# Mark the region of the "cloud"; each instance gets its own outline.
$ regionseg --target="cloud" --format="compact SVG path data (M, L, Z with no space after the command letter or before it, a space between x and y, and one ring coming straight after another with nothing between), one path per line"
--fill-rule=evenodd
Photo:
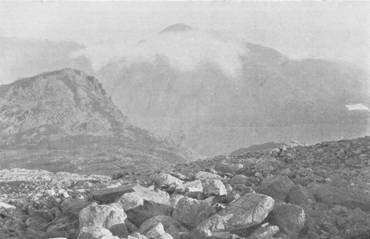
M154 61L157 56L165 57L169 60L170 64L182 71L191 71L200 64L206 62L216 63L227 76L236 77L241 68L240 56L247 52L247 48L243 45L241 40L228 38L209 32L204 32L196 30L189 30L178 32L168 32L154 35L154 36L138 43L121 42L113 44L103 44L87 47L86 49L79 51L73 55L75 57L83 55L89 58L94 69L97 71L102 67L110 63L122 60L129 62Z

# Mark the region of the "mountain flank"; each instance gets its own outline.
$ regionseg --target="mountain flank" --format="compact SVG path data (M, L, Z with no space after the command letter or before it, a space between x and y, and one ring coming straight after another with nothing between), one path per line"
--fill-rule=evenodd
M146 131L136 127L129 123L127 118L113 103L97 79L78 70L68 68L65 69L41 74L33 77L21 79L11 84L0 86L0 150L2 167L20 167L45 169L53 171L63 171L107 174L126 166L135 167L142 164L141 171L151 165L158 167L187 159L186 150L182 151L177 146L156 137Z

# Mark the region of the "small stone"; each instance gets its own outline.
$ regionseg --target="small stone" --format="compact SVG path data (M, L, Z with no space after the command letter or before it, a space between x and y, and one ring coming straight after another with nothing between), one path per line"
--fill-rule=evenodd
M222 179L222 177L216 174L208 172L203 171L199 171L195 176L195 178L200 180L211 179Z

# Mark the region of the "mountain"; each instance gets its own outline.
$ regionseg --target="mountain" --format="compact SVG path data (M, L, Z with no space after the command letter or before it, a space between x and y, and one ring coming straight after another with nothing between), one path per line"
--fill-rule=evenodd
M274 49L217 33L198 30L183 24L176 24L166 28L153 37L140 42L137 46L131 48L128 55L123 52L121 58L113 60L101 67L97 74L119 108L128 114L131 120L136 124L160 135L169 136L205 155L209 155L227 152L235 148L272 141L285 142L297 140L306 144L324 140L365 135L368 130L368 111L349 111L347 105L361 104L368 108L370 103L368 82L369 72L349 63L322 59L292 59Z
M61 70L45 73L32 77L19 80L7 85L0 86L0 137L2 158L1 163L2 167L18 167L39 168L54 171L60 170L90 173L94 172L105 173L111 173L115 170L120 171L121 167L143 165L143 170L153 163L157 167L188 159L175 145L157 138L145 131L130 124L127 119L113 103L97 79L78 70L68 68Z

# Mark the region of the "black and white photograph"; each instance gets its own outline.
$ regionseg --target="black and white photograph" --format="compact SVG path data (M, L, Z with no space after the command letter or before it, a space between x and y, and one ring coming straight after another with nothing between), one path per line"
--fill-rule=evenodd
M293 1L220 0L208 1L39 0L0 0L0 239L370 239L370 1L299 0Z

